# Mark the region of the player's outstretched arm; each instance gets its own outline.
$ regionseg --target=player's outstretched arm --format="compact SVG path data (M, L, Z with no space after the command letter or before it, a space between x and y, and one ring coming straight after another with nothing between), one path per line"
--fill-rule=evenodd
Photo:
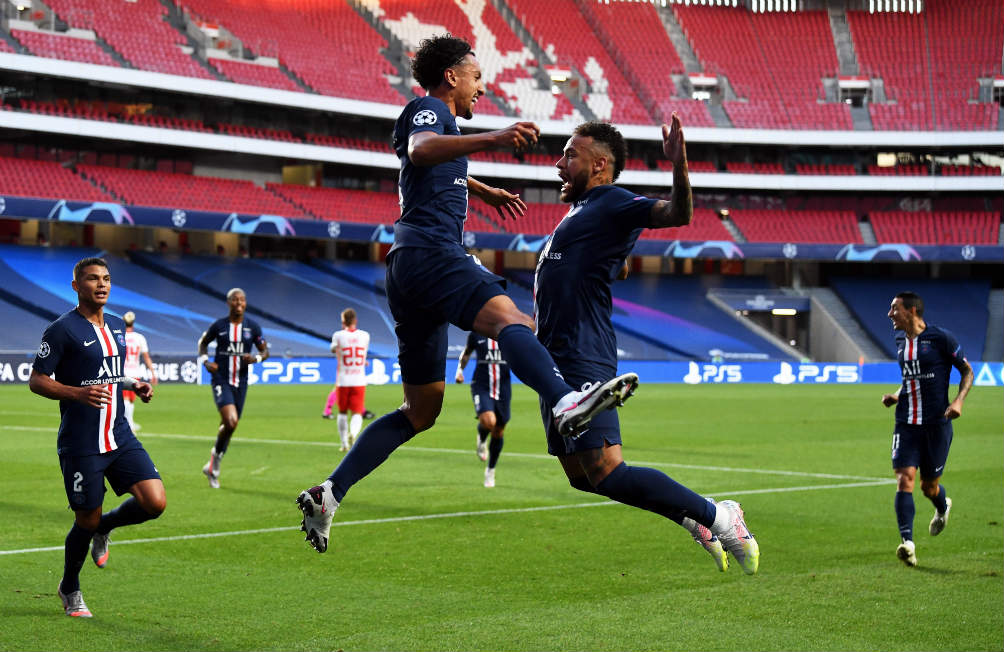
M499 149L513 149L516 153L528 151L537 145L540 129L534 122L519 122L501 130L463 135L444 135L429 131L419 131L410 136L408 144L408 157L414 165L425 167L435 165L477 152Z
M111 402L111 392L106 385L96 385L76 387L65 385L44 374L32 369L29 380L29 389L34 393L53 400L70 400L80 402L99 409Z
M652 208L649 228L660 228L689 225L693 216L693 201L687 162L685 141L679 116L674 111L670 126L662 124L664 156L673 163L673 183L670 201L658 201Z
M974 373L971 366L963 357L953 364L960 372L961 377L958 394L946 409L944 416L948 419L955 419L961 417L962 405L974 382Z
M489 186L471 177L468 177L468 191L489 205L495 208L501 219L515 219L525 215L527 207L525 203L518 194L513 194L503 189Z

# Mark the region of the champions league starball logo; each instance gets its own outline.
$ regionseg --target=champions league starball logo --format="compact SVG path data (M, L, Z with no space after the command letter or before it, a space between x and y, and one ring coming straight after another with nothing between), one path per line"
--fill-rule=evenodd
M334 238L339 237L341 229L340 228L340 224L336 222L332 222L328 224L327 231L329 237Z
M182 364L180 372L182 380L186 383L194 383L198 380L199 372L198 365L190 359Z
M418 112L413 118L413 124L419 126L436 124L438 117L434 111L426 109Z
M38 352L38 358L46 358L50 353L50 346L46 341L42 341L39 347Z
M184 226L187 220L187 217L185 211L177 209L172 212L171 219L172 223L176 228L180 228Z

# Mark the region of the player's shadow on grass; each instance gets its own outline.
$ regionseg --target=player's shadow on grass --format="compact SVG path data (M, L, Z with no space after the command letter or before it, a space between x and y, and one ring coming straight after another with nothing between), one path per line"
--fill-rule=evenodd
M954 575L965 574L966 571L956 569L952 569L924 566L917 566L914 570L918 572L926 573L934 575L941 575L945 576Z

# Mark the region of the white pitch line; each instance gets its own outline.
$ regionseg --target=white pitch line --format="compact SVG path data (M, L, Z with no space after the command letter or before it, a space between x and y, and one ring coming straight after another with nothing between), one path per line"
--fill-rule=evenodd
M662 462L650 462L632 460L633 464L648 466L734 473L744 473L840 480L856 480L870 482L886 481L885 479L865 476L751 468L717 466ZM335 442L288 440L261 438L243 438L239 439L243 443L251 443L277 445L296 445L333 448L341 445ZM140 438L155 438L198 441L203 442L209 439L205 436L169 433L142 432ZM399 450L438 453L470 455L469 450L404 445ZM550 460L554 458L548 454L511 452L506 451L506 456L533 459ZM0 429L40 431L54 430L49 428L26 426L0 426Z
M344 527L453 518L473 517L560 510L619 505L619 503L611 501L474 511L453 512L337 522L332 523L332 527ZM135 544L167 542L272 533L299 530L299 525L234 531L124 540L115 540L115 546ZM745 495L864 487L895 483L895 479L847 484L815 485L721 492L706 492L724 495ZM43 552L64 551L64 546L45 547L8 550L0 550L0 556Z

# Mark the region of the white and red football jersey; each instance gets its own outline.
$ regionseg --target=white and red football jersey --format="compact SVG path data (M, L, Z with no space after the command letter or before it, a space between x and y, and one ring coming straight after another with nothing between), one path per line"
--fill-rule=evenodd
M124 375L135 378L142 378L143 366L141 359L141 353L148 353L148 347L146 337L135 331L127 331L125 335L126 347L126 353L124 361Z
M354 328L336 331L332 337L332 346L335 350L338 360L337 385L341 387L366 386L366 361L370 337L369 333L363 330Z

